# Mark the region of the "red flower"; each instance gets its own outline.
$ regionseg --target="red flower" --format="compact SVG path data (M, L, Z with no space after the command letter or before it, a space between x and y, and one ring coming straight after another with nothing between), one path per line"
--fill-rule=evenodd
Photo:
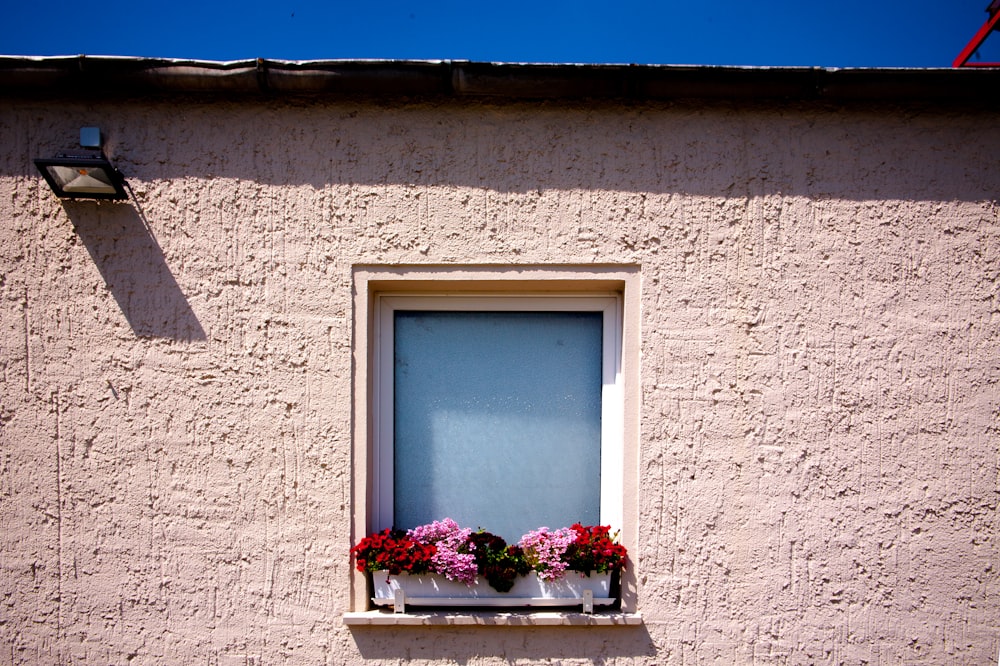
M431 559L437 550L433 545L422 545L399 530L386 529L362 539L351 551L355 558L357 569L362 572L371 572L385 570L394 575L402 573L423 574L430 570Z
M584 572L594 571L600 573L619 570L624 568L627 557L626 548L614 542L617 538L617 531L614 535L610 535L610 526L586 526L576 523L570 527L576 532L576 539L567 549L564 559L568 562L568 569Z

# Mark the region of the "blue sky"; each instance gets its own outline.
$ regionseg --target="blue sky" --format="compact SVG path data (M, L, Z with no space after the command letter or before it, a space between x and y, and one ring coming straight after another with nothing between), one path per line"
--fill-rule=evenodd
M0 52L6 55L115 55L227 60L261 57L275 59L445 59L483 61L857 67L947 67L987 18L988 0L843 0L838 2L759 0L622 0L612 3L595 0L509 0L504 2L391 0L376 3L309 0L246 0L239 2L176 0L165 2L109 0L99 3L58 0L47 2L11 2L5 7ZM1000 35L994 32L980 53L983 60L1000 61Z

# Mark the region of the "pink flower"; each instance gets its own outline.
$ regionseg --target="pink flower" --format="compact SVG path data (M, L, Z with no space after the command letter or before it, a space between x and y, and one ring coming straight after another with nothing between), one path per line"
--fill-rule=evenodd
M406 534L419 543L436 546L436 551L431 560L431 570L442 575L451 580L471 585L475 583L478 571L474 553L475 546L469 540L472 531L468 528L460 528L456 522L448 517L442 520L413 528Z
M523 549L527 561L543 580L556 580L562 577L568 564L561 559L576 537L576 533L570 528L562 528L551 533L547 527L541 527L523 536L517 545Z

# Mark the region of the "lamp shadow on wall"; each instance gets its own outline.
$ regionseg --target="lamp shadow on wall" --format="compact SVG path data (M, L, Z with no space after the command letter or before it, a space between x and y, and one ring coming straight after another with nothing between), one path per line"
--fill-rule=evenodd
M80 238L135 335L141 338L163 338L184 341L206 340L206 334L166 262L164 254L134 198L129 203L96 205L64 200L63 206Z

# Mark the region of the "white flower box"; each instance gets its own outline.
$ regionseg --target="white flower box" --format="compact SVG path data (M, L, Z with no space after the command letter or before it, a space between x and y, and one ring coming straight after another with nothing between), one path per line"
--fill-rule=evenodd
M592 573L588 576L569 570L561 579L554 581L541 580L534 572L518 577L512 589L507 592L499 592L482 579L471 585L452 581L439 574L414 575L406 574L392 575L385 571L372 573L374 589L373 602L378 605L393 606L396 612L405 612L405 605L422 606L529 607L534 606L565 606L582 605L585 612L592 612L594 606L610 605L616 600L610 596L611 573Z

